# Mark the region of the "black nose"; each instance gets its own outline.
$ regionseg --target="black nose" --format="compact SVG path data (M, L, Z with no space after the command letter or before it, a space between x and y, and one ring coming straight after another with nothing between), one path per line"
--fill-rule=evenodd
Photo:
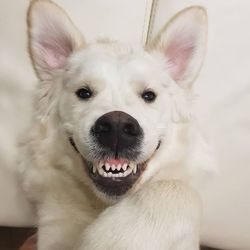
M137 120L128 114L120 111L114 111L106 114L100 117L96 122L92 130L93 134L101 145L112 150L114 153L121 152L125 150L132 149L138 146L140 142L142 135L142 130Z

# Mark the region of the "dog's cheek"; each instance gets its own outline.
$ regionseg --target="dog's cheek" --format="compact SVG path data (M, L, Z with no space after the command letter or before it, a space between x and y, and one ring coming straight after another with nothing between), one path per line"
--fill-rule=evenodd
M75 126L75 115L74 100L72 100L73 98L64 93L62 93L58 104L58 113L60 120L60 121L64 128L68 131L73 131Z
M169 120L169 112L168 108L165 108L165 104L163 104L161 100L157 103L157 107L149 112L148 113L147 117L142 117L141 122L140 120L143 131L142 152L142 158L147 159L149 158L156 149L159 143L163 138L164 135L165 137L167 126L168 128Z

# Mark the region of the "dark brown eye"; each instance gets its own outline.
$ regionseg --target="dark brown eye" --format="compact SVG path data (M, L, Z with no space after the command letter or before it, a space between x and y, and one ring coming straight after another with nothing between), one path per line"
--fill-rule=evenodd
M83 99L85 100L91 98L93 94L91 90L86 88L81 88L79 89L75 92L76 94L79 99Z
M157 96L156 97L156 93L150 90L146 90L148 91L144 91L141 96L143 98L145 102L150 103L154 102Z

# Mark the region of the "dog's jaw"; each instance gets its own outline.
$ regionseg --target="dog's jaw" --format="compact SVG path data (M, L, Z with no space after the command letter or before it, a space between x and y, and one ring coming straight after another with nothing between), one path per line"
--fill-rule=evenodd
M87 160L80 152L73 139L70 136L69 140L76 153L80 156L83 163L84 169L91 183L92 188L98 197L109 202L113 202L119 200L136 186L140 181L142 177L144 172L147 168L149 161L155 156L156 152L160 147L162 141L160 141L152 154L150 158L140 163L131 160L125 159L115 159L108 158L104 160L92 161Z
M139 164L134 163L136 162L130 162L122 160L110 160L106 161L103 161L96 164L90 164L92 163L87 164L87 169L88 175L95 185L99 192L101 192L113 199L116 199L126 194L128 190L130 190L138 180L147 166L147 163ZM113 161L119 164L108 164ZM125 162L121 167L120 161Z

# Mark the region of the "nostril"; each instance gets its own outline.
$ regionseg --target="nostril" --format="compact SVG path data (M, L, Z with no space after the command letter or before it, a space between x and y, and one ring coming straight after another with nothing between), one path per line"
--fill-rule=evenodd
M107 122L102 122L104 123L97 123L94 130L96 134L97 133L107 133L111 131L112 131L112 126L111 124Z
M139 129L135 124L129 123L125 123L123 127L123 132L128 135L135 136L137 136L139 133Z

